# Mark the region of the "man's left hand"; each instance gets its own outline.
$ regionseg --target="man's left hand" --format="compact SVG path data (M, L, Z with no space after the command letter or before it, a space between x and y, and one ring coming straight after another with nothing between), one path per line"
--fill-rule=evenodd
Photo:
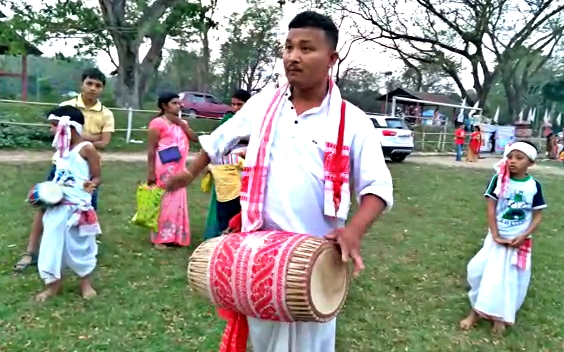
M324 237L327 239L336 241L340 246L343 262L347 262L349 257L353 260L354 266L353 273L356 277L364 268L363 260L360 251L360 244L363 233L349 227L342 227L336 229Z

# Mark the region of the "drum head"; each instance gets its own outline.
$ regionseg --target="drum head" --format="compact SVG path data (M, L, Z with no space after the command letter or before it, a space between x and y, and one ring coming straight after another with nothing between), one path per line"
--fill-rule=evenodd
M61 186L53 182L45 182L38 185L38 195L42 200L48 204L56 204L60 202L63 198L63 191Z
M347 263L343 263L341 255L334 244L324 247L311 268L310 291L311 302L314 308L322 315L331 315L340 309L346 297L348 289L348 267Z

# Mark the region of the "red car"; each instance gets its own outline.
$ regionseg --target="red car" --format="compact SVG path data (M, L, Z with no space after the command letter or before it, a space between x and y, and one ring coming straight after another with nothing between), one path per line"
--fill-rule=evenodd
M232 106L221 103L217 98L210 94L199 92L180 92L179 95L181 100L183 115L187 116L190 118L202 118L221 119L227 112L233 112Z

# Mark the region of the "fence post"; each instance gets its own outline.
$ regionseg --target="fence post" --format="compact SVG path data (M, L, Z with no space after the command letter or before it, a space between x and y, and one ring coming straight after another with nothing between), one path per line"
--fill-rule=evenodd
M130 106L128 109L128 119L126 135L126 143L130 143L132 128L132 120L133 110Z
M425 142L425 128L421 129L423 130L422 137L421 146L421 150L424 151L425 151L425 146L424 148Z

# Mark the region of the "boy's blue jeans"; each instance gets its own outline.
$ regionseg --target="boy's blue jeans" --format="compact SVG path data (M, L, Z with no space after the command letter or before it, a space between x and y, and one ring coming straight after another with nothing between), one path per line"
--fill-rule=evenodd
M457 144L456 147L456 161L461 161L462 159L462 149L463 145L459 144Z

